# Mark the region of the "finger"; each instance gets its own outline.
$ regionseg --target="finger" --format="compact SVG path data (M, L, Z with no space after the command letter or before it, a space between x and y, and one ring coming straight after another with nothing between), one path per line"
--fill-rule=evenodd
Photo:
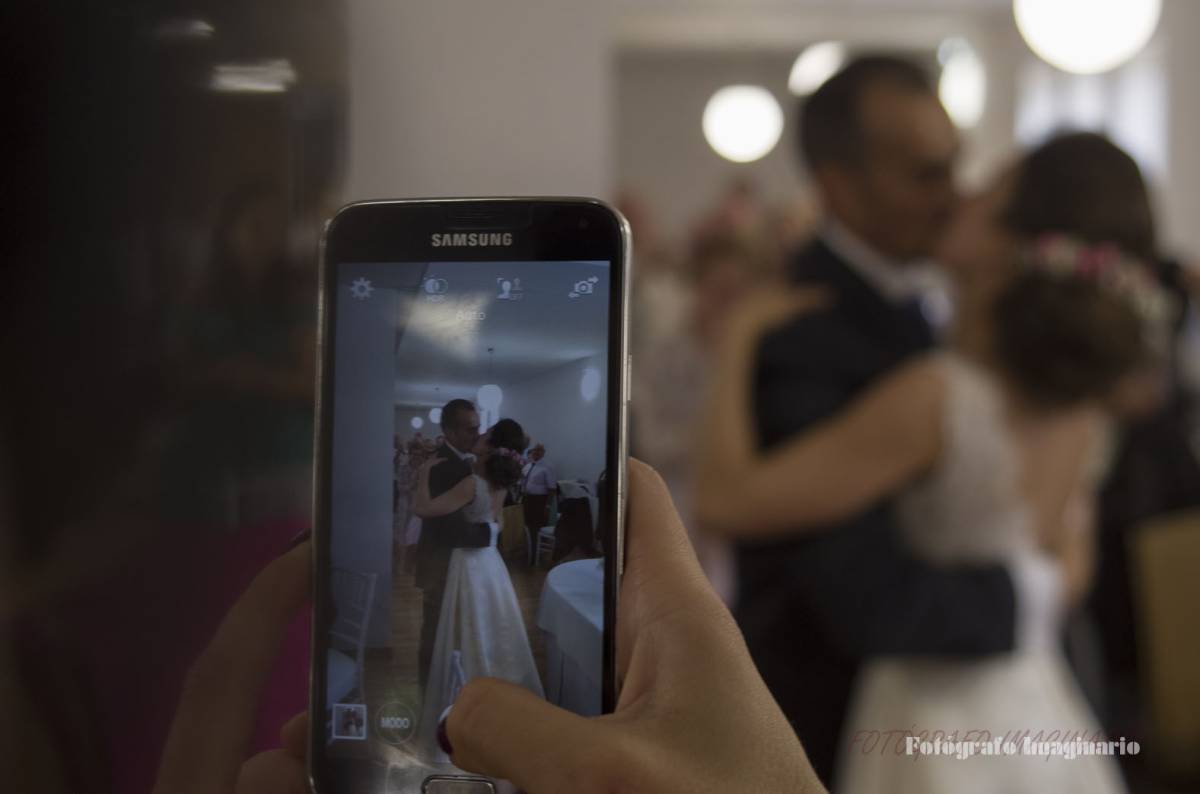
M628 481L629 491L625 572L647 568L669 569L689 574L700 569L688 539L687 534L665 483L655 469L635 458L628 461Z
M212 641L189 671L163 754L155 792L204 792L231 791L248 750L256 722L260 692L277 656L282 638L290 621L309 595L311 544L305 541L267 566L255 579L224 619Z
M620 768L620 760L613 757L616 734L602 735L612 731L605 723L586 719L552 705L519 686L496 679L474 679L464 687L447 719L447 734L453 750L452 760L456 766L468 771L508 780L531 794L555 794L579 789L579 782L588 781L595 790L608 790L596 783L606 768Z
M627 525L626 562L620 592L617 626L617 671L619 676L625 676L637 638L654 622L678 610L719 610L723 608L700 566L694 550L664 482L654 469L635 459L631 459L628 466L629 484L629 512Z
M308 790L305 770L302 762L283 750L271 750L254 756L243 764L237 778L235 790L236 794L307 794Z
M655 600L697 587L707 589L704 575L666 484L654 469L638 460L631 459L628 466L629 492L625 570L625 576L630 582L632 592L627 594L623 585L622 598L630 594L636 601Z
M284 750L294 757L303 760L307 757L308 745L308 712L301 712L285 723L281 730L281 745Z

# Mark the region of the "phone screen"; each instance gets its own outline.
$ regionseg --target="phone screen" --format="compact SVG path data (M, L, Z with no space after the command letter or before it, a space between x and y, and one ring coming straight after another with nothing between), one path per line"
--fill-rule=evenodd
M314 673L313 750L322 754L319 788L340 792L418 791L431 775L461 775L436 743L438 721L468 681L483 676L505 679L578 714L599 715L606 701L606 573L613 543L609 465L614 459L613 373L622 371L613 359L614 261L589 259L456 261L329 262L326 280L325 433L323 532L318 532L320 585Z

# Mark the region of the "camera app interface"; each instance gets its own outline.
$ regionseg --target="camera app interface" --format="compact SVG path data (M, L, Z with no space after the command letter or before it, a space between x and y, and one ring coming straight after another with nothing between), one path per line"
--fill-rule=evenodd
M330 502L331 602L326 626L325 741L340 791L417 791L428 775L457 773L435 738L439 720L467 682L479 676L502 678L576 713L601 713L604 549L599 514L605 483L608 369L609 263L596 261L341 264L336 270Z

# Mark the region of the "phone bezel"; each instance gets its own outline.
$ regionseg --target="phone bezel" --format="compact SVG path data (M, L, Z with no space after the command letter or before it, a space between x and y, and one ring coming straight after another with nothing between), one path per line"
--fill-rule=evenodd
M326 223L320 244L313 529L313 611L310 674L308 777L313 791L335 794L327 784L324 727L325 640L330 572L330 497L336 306L336 264L359 262L606 260L611 262L608 323L608 413L606 471L618 473L610 481L601 510L613 518L603 530L610 553L605 556L602 711L610 714L616 704L615 629L619 584L624 565L624 528L627 498L628 414L630 360L628 346L629 296L632 244L628 221L614 208L598 199L575 197L497 197L469 198L374 200L346 204ZM482 247L441 249L431 245L431 234L449 231L514 231L513 244L496 250Z

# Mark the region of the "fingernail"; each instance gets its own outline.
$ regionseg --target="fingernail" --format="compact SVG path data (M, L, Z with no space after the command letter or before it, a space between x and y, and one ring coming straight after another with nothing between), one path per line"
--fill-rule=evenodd
M442 714L437 725L436 736L438 744L442 751L449 756L453 756L453 749L449 740L447 728L447 719L453 706L446 708Z
M306 528L295 535L289 542L283 553L285 554L291 551L303 543L311 538L312 532L311 528Z

